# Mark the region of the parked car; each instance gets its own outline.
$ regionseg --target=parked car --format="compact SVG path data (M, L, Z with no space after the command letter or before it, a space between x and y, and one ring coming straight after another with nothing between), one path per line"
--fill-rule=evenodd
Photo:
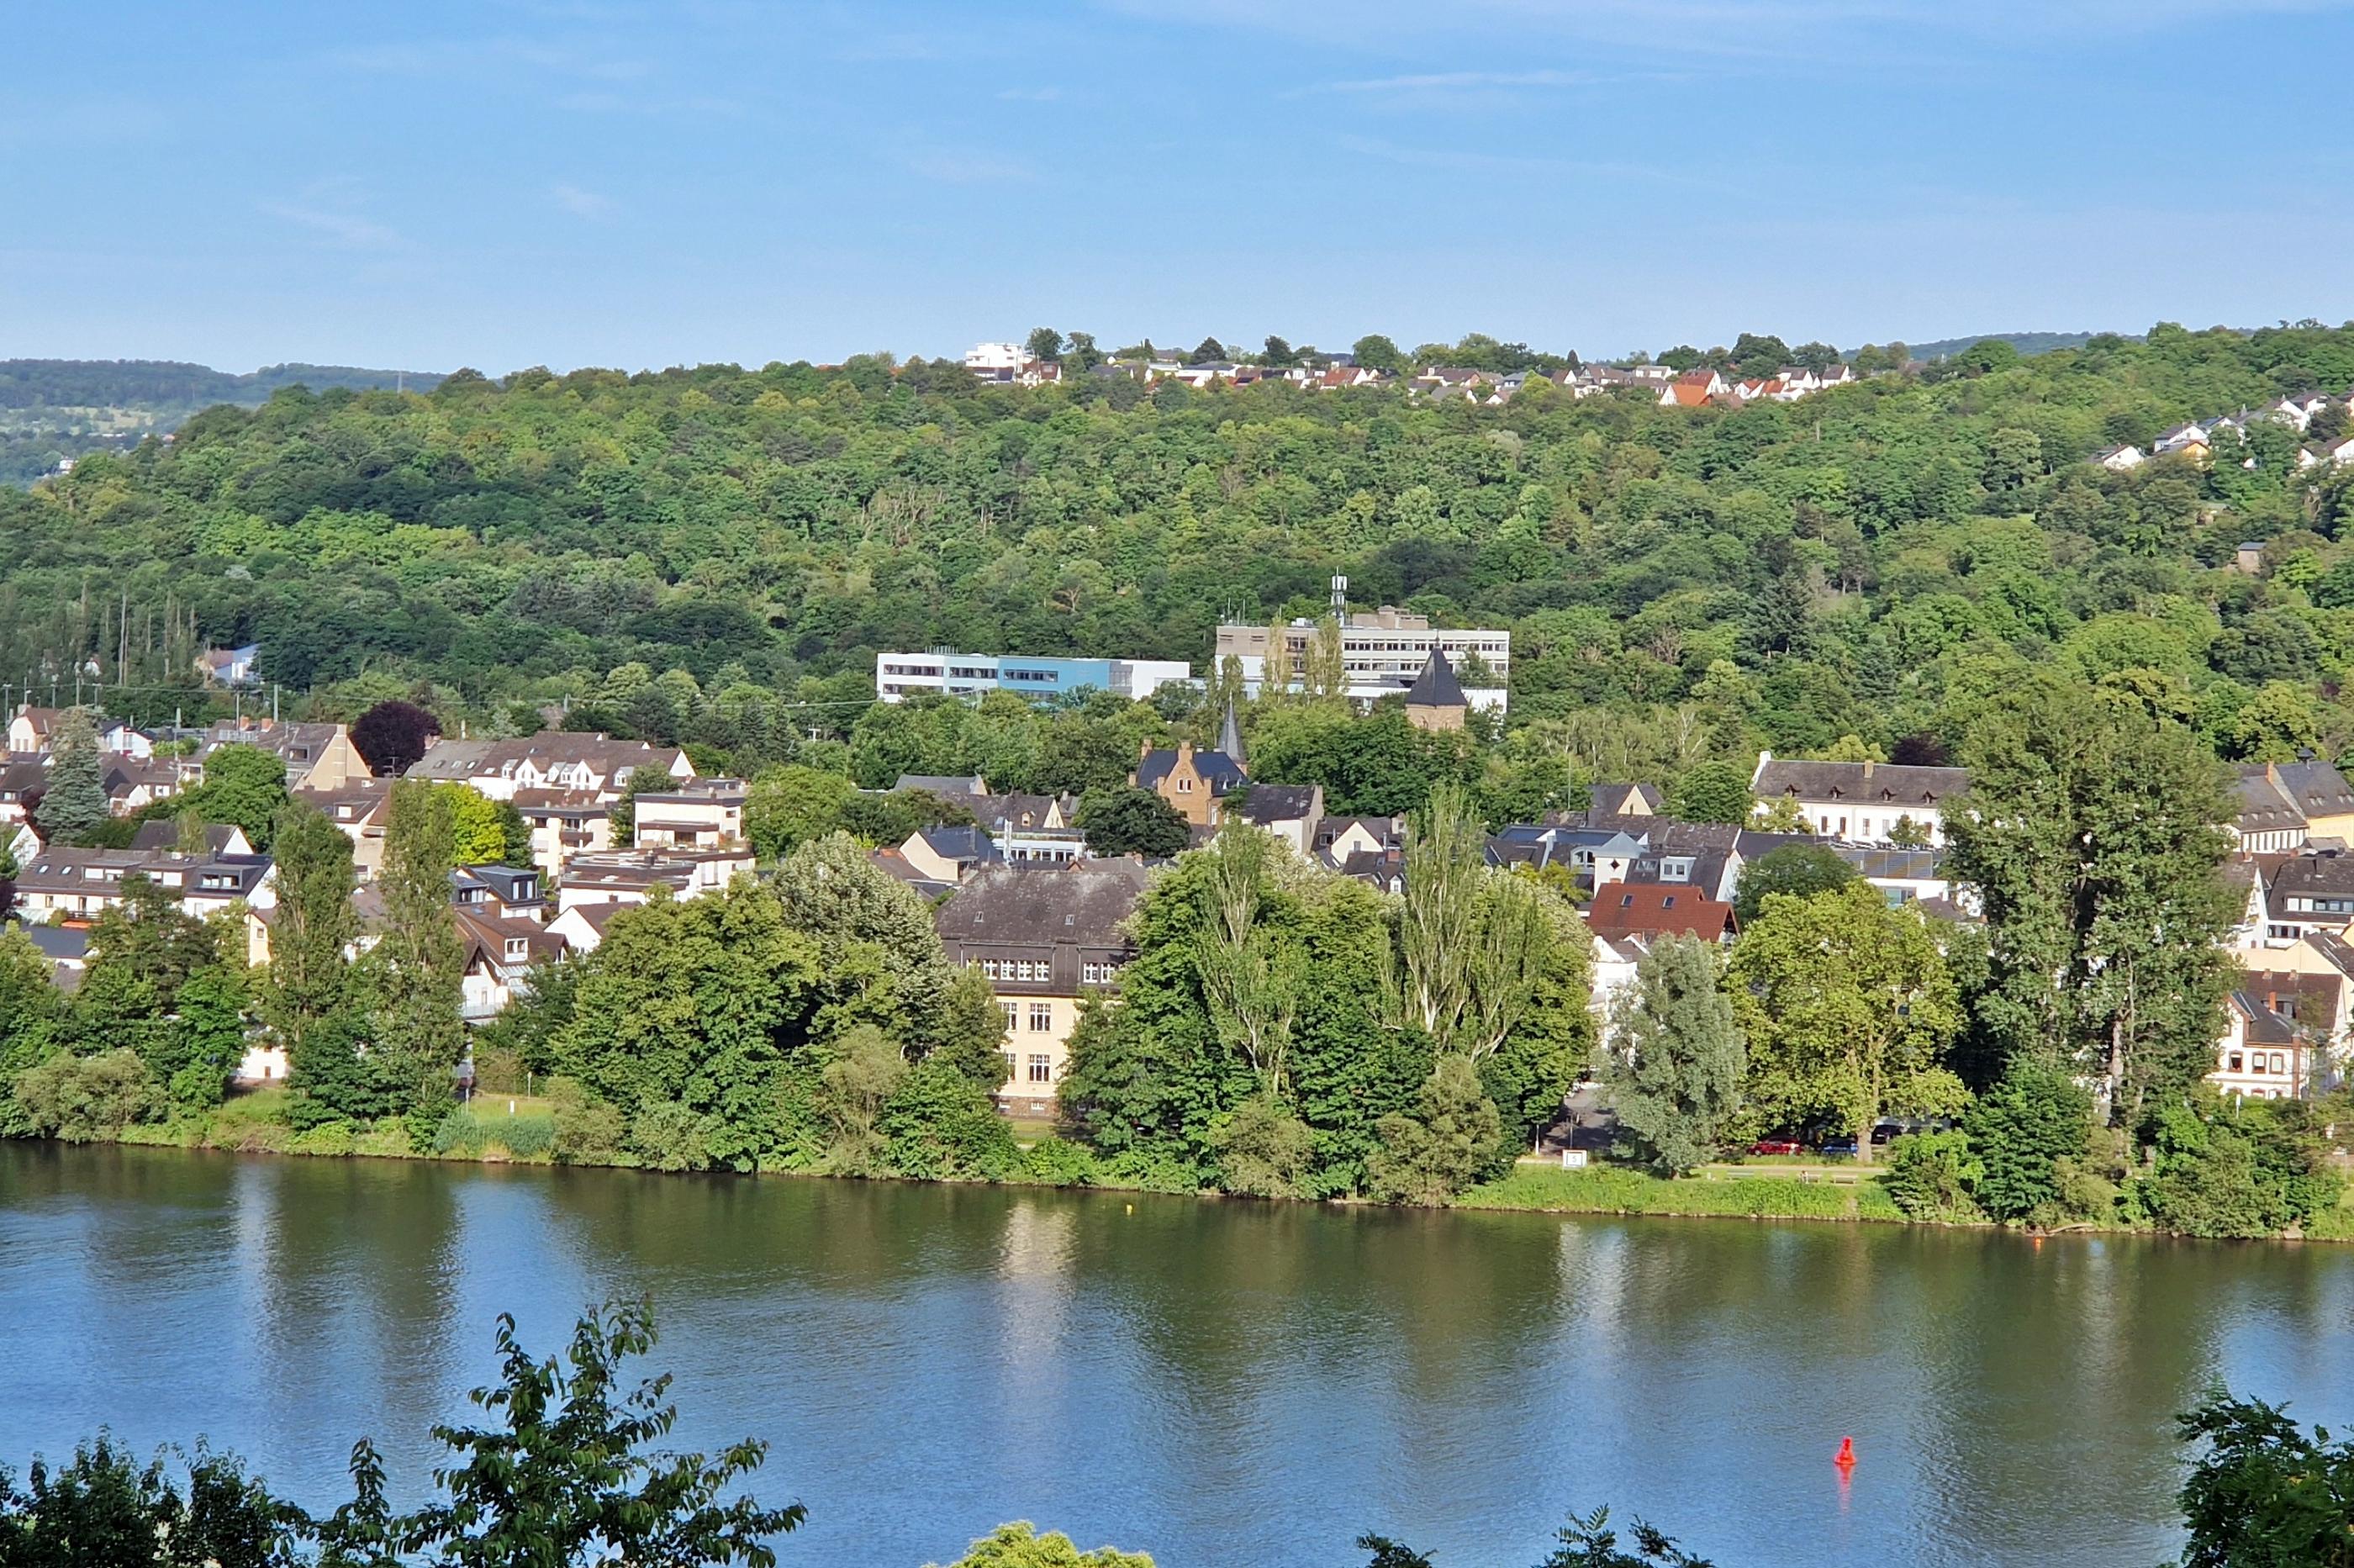
M1858 1139L1851 1134L1842 1134L1828 1139L1820 1146L1820 1153L1827 1157L1856 1157L1860 1152Z
M1898 1138L1917 1134L1947 1131L1954 1124L1946 1118L1882 1118L1873 1124L1871 1136L1874 1146L1884 1145Z
M1775 1155L1798 1155L1806 1152L1807 1145L1795 1135L1776 1135L1758 1139L1750 1146L1749 1152L1754 1155L1765 1156Z

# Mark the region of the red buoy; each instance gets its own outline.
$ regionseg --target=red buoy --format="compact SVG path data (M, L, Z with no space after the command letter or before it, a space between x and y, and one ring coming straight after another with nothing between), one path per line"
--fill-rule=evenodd
M1834 1461L1836 1467L1844 1474L1853 1468L1857 1462L1851 1436L1843 1436Z

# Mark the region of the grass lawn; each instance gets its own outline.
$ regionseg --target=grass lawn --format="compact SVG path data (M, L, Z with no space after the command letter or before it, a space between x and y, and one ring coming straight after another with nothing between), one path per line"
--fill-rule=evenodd
M1031 1117L1012 1117L1007 1118L1016 1141L1026 1148L1055 1133L1055 1122L1052 1118Z
M481 1122L491 1127L508 1117L511 1106L515 1117L545 1116L553 1117L554 1104L547 1097L481 1092L466 1104L466 1107Z

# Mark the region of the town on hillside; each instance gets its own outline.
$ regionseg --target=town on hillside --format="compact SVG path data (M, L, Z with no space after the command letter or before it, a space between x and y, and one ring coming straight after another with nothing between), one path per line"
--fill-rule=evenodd
M389 768L370 762L346 724L239 716L186 731L137 727L80 710L23 705L9 717L0 770L0 866L14 867L7 913L47 959L55 985L71 991L90 962L93 926L143 883L194 916L235 926L249 963L268 963L278 901L273 862L239 827L174 815L175 802L219 776L225 758L264 756L290 800L313 808L349 840L356 874L355 956L380 934L388 803L397 779L463 789L513 828L498 861L459 864L449 875L448 916L463 953L462 1017L472 1026L497 1018L550 962L596 950L617 916L658 898L694 899L768 871L747 832L748 780L701 775L682 747L556 729L514 738L420 737L419 753ZM1078 797L993 789L985 777L904 774L864 797L914 806L896 834L866 849L871 864L926 899L949 959L986 980L1004 1017L999 1108L1011 1116L1052 1118L1084 1003L1111 988L1137 953L1131 915L1172 859L1236 823L1268 837L1298 860L1393 896L1407 887L1409 818L1330 810L1322 785L1256 780L1236 706L1260 697L1318 690L1359 710L1399 709L1413 730L1448 735L1504 705L1511 636L1500 630L1442 629L1392 607L1352 612L1341 578L1323 620L1219 626L1212 662L1230 682L1214 744L1143 748L1126 782L1163 809L1172 832L1147 852L1085 822ZM1592 780L1578 805L1492 826L1485 863L1552 880L1576 899L1591 947L1591 1007L1605 1019L1659 940L1681 936L1730 948L1740 935L1743 880L1766 858L1797 847L1829 853L1893 906L1959 928L1982 920L1979 891L1949 871L1945 811L1971 784L1967 769L1936 763L1785 758L1758 755L1736 820L1690 820L1658 782ZM2239 969L2208 1078L2222 1094L2253 1099L2308 1098L2343 1086L2354 1058L2354 788L2334 765L2309 757L2239 766L2228 874L2245 905L2226 945ZM879 703L973 702L1000 691L1047 705L1104 690L1140 702L1163 687L1199 685L1184 663L936 652L881 654L874 676ZM67 729L80 726L112 830L97 847L53 842L41 825ZM249 1088L284 1080L287 1052L257 1034L235 1075ZM249 647L206 662L246 680L261 651Z

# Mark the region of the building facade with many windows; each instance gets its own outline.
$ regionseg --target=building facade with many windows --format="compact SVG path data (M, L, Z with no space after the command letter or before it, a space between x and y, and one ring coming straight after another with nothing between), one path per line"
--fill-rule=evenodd
M1012 1115L1053 1115L1057 1087L1068 1065L1069 1044L1085 998L1110 987L1134 950L1123 926L1150 874L1134 861L1112 860L1058 866L993 865L976 871L936 910L935 920L950 961L974 967L995 991L1006 1030L1001 1047L1007 1075L995 1097L1001 1109Z
M1506 705L1511 658L1511 633L1502 630L1432 627L1428 617L1386 605L1372 611L1350 612L1345 608L1346 578L1334 578L1334 614L1325 621L1294 619L1280 628L1281 649L1276 647L1278 629L1265 624L1222 622L1215 633L1215 660L1221 664L1229 657L1238 660L1246 694L1257 699L1265 690L1294 690L1305 683L1316 641L1329 623L1338 634L1346 695L1360 705L1410 692L1436 652L1442 656L1461 685L1469 708L1502 710Z
M926 652L883 652L877 655L875 683L877 700L889 703L932 692L970 699L995 690L1012 691L1037 702L1092 691L1106 691L1134 701L1150 697L1161 685L1191 680L1191 665L1180 661L1092 659L1014 655L968 654L936 649Z

